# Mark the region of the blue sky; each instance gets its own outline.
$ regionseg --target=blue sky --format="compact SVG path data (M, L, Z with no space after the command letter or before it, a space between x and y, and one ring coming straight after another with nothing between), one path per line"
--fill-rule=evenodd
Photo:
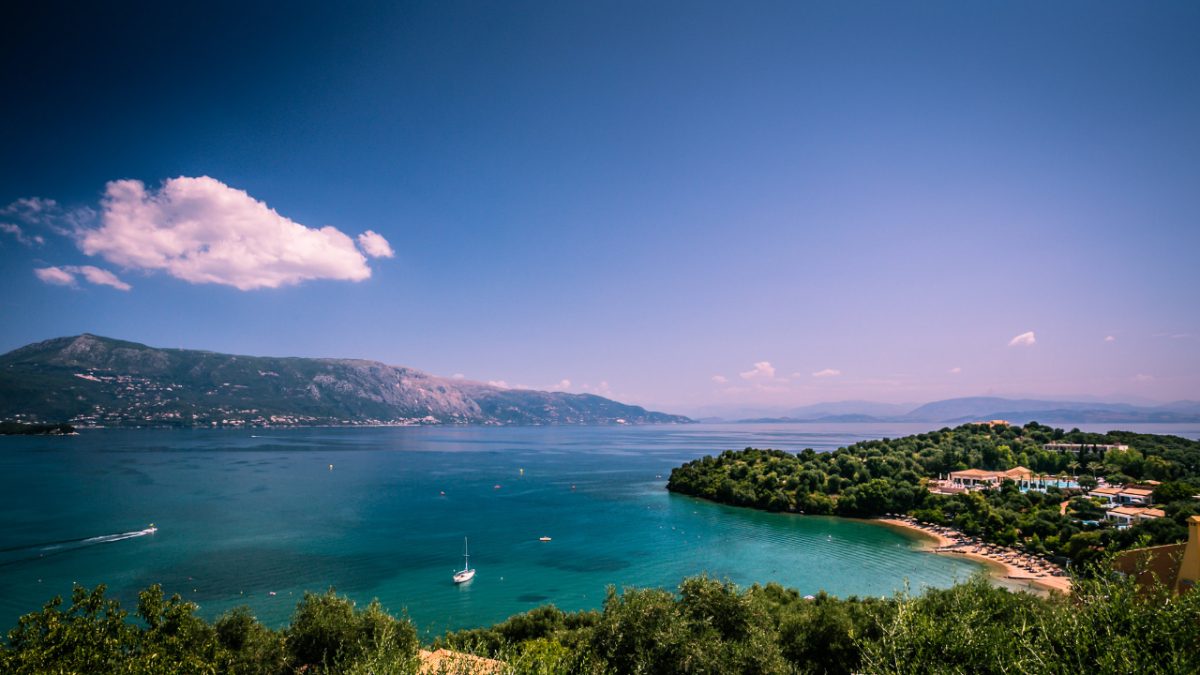
M591 392L684 412L715 406L786 406L846 398L912 403L961 395L1091 395L1164 401L1200 397L1200 78L1200 7L1194 3L440 3L262 6L210 2L188 9L145 3L122 8L27 7L2 29L0 147L0 350L85 331L153 344L252 354L365 357L483 381Z

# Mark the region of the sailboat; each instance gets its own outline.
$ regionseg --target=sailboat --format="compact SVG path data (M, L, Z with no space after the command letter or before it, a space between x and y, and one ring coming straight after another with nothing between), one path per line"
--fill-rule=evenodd
M475 575L476 570L469 567L469 556L467 538L464 536L464 566L463 570L456 572L453 577L454 584L460 584L470 581Z

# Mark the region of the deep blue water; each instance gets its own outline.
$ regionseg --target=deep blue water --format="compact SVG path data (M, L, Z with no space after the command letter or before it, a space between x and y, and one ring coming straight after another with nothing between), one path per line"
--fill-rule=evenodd
M390 612L406 611L425 632L489 624L547 602L571 610L599 607L608 584L674 588L683 577L703 572L744 585L775 581L808 593L883 595L905 587L948 586L979 569L974 563L918 552L910 539L886 528L850 520L768 514L711 504L667 493L663 486L671 468L695 457L746 446L828 450L857 440L924 432L922 425L693 425L649 427L291 429L226 431L94 430L69 438L0 437L0 625L5 629L56 594L69 595L72 583L104 584L132 610L136 590L155 582L198 603L206 617L246 603L269 625L285 623L302 591L334 588L362 602L378 597ZM455 587L450 574L461 565L463 536L470 538L476 580ZM138 532L152 522L160 529L152 535L111 536Z

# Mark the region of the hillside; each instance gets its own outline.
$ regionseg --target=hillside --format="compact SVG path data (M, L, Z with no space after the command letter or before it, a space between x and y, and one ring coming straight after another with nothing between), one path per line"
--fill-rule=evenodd
M510 425L689 423L686 417L654 412L593 395L498 388L479 383L437 377L417 370L365 360L243 356L193 350L155 348L136 343L86 334L43 341L0 355L0 418L30 422L70 422L79 426L206 426L368 424L419 424L426 423Z

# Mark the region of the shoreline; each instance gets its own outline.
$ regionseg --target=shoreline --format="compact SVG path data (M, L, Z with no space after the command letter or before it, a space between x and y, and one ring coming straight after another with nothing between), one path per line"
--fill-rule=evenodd
M951 555L967 558L984 564L990 577L1004 587L1017 590L1032 590L1042 593L1056 592L1066 594L1071 593L1071 582L1069 577L1029 569L1037 559L1014 549L979 543L967 543L967 537L949 528L930 526L899 518L875 518L868 521L916 536L919 541L918 550L941 555Z

